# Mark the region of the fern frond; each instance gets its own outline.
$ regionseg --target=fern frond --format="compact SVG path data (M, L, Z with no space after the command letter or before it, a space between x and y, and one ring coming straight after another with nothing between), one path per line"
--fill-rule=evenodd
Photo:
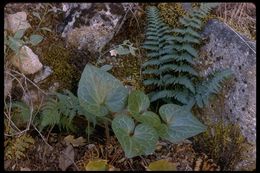
M172 76L170 79L168 76L167 80L164 81L166 85L175 84L179 84L183 85L187 88L193 93L195 93L195 89L192 82L189 78L184 76L176 77Z
M184 43L181 49L181 50L185 50L186 51L191 55L194 57L198 57L198 53L197 53L196 49L195 49L189 44L185 43L185 45Z
M163 84L164 84L162 80L158 79L146 79L148 80L144 80L143 83L143 84L147 86L148 85L154 85L159 86L163 86Z
M159 69L159 70L161 73L170 71L183 72L187 72L195 76L199 75L198 74L191 66L185 64L183 65L169 64L165 64L167 65L162 65Z
M143 73L144 74L149 74L160 75L161 73L161 71L157 69L146 69L148 70L144 70Z
M59 124L61 115L58 109L59 108L59 104L58 101L57 101L53 99L49 99L47 103L43 107L42 116L41 114L40 130L41 130L45 127L51 125L55 125Z
M188 104L193 105L196 99L193 98L197 89L202 91L206 90L204 84L199 87L194 87L193 80L198 74L193 67L194 63L194 58L198 57L198 52L193 46L200 43L200 39L201 37L199 31L202 27L204 17L209 13L213 6L204 4L188 13L188 15L181 18L179 20L182 25L181 28L170 29L170 27L163 22L159 14L159 10L155 7L147 7L147 14L148 24L146 32L146 40L143 47L147 50L147 55L150 59L143 64L144 69L142 74L151 74L155 76L155 78L150 78L143 81L145 85L154 85L158 87L158 91L149 94L151 97L151 101L155 101L160 99L165 100L172 100L178 101L183 104ZM215 84L209 92L216 91L219 85ZM204 98L207 100L207 93ZM197 98L202 97L199 94ZM170 34L175 33L175 36ZM159 89L163 88L163 90Z
M216 72L215 72L209 76L212 76L207 79L209 80L204 81L200 84L196 86L196 90L197 94L195 96L196 104L200 107L202 107L208 104L209 97L213 94L215 94L220 91L221 86L220 86L221 84L224 80L232 75L232 71L228 69L220 71Z
M14 113L12 117L12 119L15 121L13 122L18 122L19 120L19 123L27 123L29 121L31 113L30 108L26 103L18 101L16 101L11 105L14 109L18 110L18 113Z
M151 59L153 60L150 60L146 62L143 64L142 63L142 67L153 66L154 65L158 65L162 64L162 62L156 59Z
M191 64L195 64L194 63L193 59L194 57L190 55L191 54L184 52L186 53L182 53L182 54L175 57L175 59L177 62L182 61L186 61Z
M188 102L188 91L186 90L181 90L175 89L177 90L162 90L157 92L152 95L150 100L152 101L150 102L158 101L156 100L167 98L174 98L180 102L184 104L187 104Z

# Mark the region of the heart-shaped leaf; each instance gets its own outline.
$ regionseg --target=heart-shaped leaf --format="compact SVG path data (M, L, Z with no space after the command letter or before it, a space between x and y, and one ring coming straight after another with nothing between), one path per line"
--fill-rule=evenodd
M183 107L178 105L172 104L168 104L161 106L159 110L160 115L163 121L166 122L166 125L162 125L162 129L158 132L161 137L170 141L176 143L185 139L196 135L206 130L206 127L196 118L192 115L192 113Z
M91 65L87 64L82 74L79 82L78 93L79 100L81 105L83 105L86 110L92 114L98 116L103 116L108 115L109 111L114 112L118 112L124 109L126 104L128 94L128 90L123 86L121 82L109 73Z
M148 111L144 112L144 113L140 115L141 114L136 115L138 114L133 114L133 117L138 121L142 123L147 124L157 129L158 128L160 127L161 123L161 121L158 115L150 111Z
M126 115L119 115L113 120L112 124L112 128L122 147L124 151L127 158L131 158L136 156L152 154L151 153L155 151L156 143L158 140L158 135L155 129L150 126L146 124L140 124L135 127L135 125L133 119Z
M144 112L145 111L149 108L150 104L150 102L148 96L146 95L141 91L132 91L129 96L128 99L128 109L130 112L135 114Z

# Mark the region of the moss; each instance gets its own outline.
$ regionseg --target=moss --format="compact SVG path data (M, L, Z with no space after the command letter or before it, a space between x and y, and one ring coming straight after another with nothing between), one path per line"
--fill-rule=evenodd
M180 25L179 22L179 17L183 16L187 13L186 12L183 8L181 3L160 3L159 2L158 7L160 11L160 14L164 21L166 23L170 26L174 28L178 27Z
M79 76L75 67L72 65L71 60L72 57L71 50L67 49L63 46L62 42L55 42L50 44L47 48L43 49L43 64L50 66L53 71L53 74L48 78L46 80L45 84L50 87L54 82L58 82L59 84L59 88L57 89L68 89L70 90L75 82L75 81Z
M195 137L194 138L194 145L200 150L201 150L211 156L211 158L215 161L220 165L222 170L233 170L236 163L242 159L242 151L245 150L245 139L241 134L240 129L238 125L230 124L225 125L224 122L219 122L217 123L209 126L207 131L204 133Z
M118 65L112 69L112 74L122 81L124 85L128 85L132 86L136 89L144 90L144 88L142 84L140 72L140 62L137 57L128 56L126 57L121 57L117 59Z

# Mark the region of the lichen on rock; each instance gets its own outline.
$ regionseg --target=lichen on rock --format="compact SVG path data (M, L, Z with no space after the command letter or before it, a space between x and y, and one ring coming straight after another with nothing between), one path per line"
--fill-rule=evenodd
M238 124L242 134L245 138L247 143L252 146L249 152L243 151L243 161L236 164L235 170L242 170L240 169L251 170L255 167L256 149L255 151L256 145L256 64L255 43L249 42L249 39L243 37L237 33L232 29L223 23L217 20L210 20L203 31L202 36L209 36L209 41L201 49L206 55L198 59L199 62L205 62L205 57L209 58L213 63L209 66L204 66L201 75L206 76L214 70L228 68L232 70L234 75L233 76L232 85L227 86L228 92L221 96L223 104L223 106L215 110L221 111L218 113L206 114L203 116L209 116L214 119L219 120L220 117L224 116L224 122L227 123ZM243 165L242 167L237 165Z
M84 6L84 7L80 4L71 6L71 10L68 11L66 15L63 32L62 33L62 37L66 38L68 46L72 46L77 48L80 50L86 48L91 52L97 53L112 39L117 28L122 21L122 19L126 12L128 3L93 3ZM132 10L134 11L134 6Z

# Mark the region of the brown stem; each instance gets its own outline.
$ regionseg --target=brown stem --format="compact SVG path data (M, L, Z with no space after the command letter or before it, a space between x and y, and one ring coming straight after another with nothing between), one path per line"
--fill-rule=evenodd
M106 141L108 145L110 142L110 138L109 129L108 122L106 119L104 123L105 125L105 133L107 141Z

